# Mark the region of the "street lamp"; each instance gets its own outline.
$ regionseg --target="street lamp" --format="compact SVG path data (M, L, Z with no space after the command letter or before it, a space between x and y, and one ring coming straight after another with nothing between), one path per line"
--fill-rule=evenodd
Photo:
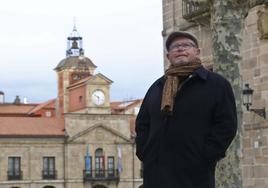
M248 108L252 105L252 97L254 90L250 88L248 83L246 83L244 88L243 91L243 105L245 105L247 110L248 111L252 111L258 115L264 118L265 120L266 118L265 108L259 109L252 109Z

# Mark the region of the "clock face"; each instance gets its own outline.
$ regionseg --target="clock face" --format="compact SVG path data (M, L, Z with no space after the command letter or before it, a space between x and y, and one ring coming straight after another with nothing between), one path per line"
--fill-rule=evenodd
M99 90L95 90L92 94L91 98L92 98L93 103L97 105L102 105L103 104L105 100L105 96L103 91Z

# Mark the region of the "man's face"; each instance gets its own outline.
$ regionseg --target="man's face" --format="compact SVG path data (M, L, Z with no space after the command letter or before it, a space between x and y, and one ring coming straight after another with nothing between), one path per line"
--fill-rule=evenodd
M191 40L187 38L183 37L178 37L174 39L170 45L169 50L167 54L167 58L169 59L170 63L174 65L183 64L188 64L188 63L193 61L198 58L199 58L200 53L200 49L196 47L195 43Z

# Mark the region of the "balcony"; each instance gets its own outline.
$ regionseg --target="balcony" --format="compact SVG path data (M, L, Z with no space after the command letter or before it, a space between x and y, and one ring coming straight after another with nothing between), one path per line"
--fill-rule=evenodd
M118 182L119 180L119 175L118 170L114 169L110 169L112 170L84 170L83 173L84 178L84 182L97 181L113 181Z
M9 171L8 170L7 175L8 180L22 180L22 171Z
M45 179L50 179L51 180L56 179L57 175L57 171L55 170L43 170L42 173L42 178Z
M188 21L194 21L203 23L206 22L210 22L210 8L208 4L202 4L194 3L193 1L189 0L182 0L182 17Z

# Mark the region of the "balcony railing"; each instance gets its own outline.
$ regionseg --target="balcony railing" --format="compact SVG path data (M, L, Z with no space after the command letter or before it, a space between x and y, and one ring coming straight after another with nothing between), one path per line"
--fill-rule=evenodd
M7 174L8 180L21 180L22 178L22 171L18 171L20 170L16 171L7 171Z
M194 20L199 19L203 17L206 17L210 15L210 9L208 4L199 4L192 2L194 1L188 0L182 0L182 15L184 19L189 20Z
M114 169L109 169L111 170L85 170L83 171L84 177L84 181L117 181L118 183L119 179L119 175L118 170Z
M43 169L42 174L43 179L56 179L57 177L57 171L55 170L44 170Z

